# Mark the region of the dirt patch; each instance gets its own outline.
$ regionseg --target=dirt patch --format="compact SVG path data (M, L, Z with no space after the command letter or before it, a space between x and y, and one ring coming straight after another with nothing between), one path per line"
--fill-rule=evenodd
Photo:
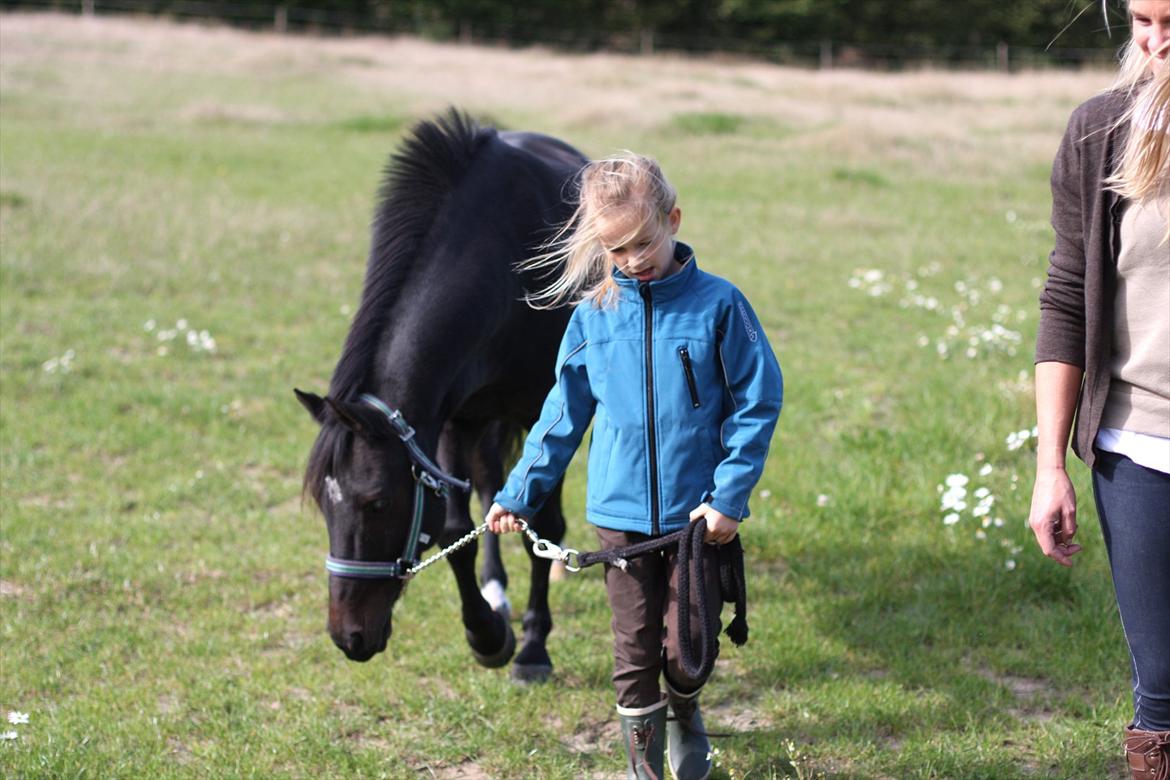
M703 704L702 709L705 723L710 731L742 733L763 730L772 727L771 719L752 708L751 702L734 701L726 701L713 704Z
M10 581L0 580L0 597L11 598L19 598L24 596L28 592L25 588Z
M590 755L600 752L607 752L614 746L620 744L621 736L620 726L617 719L584 724L577 731L562 741L566 748L577 754Z
M469 759L454 765L437 764L435 765L410 763L412 770L420 780L493 780L493 776L488 773L473 760Z
M1048 680L1041 678L998 674L986 669L981 669L976 672L985 679L1011 691L1019 705L1008 709L1014 717L1026 721L1048 721L1054 717L1054 711L1049 705L1049 692L1053 688Z

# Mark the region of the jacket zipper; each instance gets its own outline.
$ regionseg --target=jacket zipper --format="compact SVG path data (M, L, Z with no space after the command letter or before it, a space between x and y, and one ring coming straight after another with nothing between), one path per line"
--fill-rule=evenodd
M679 347L678 352L684 371L692 403L692 407L696 409L700 407L700 400L698 395L696 382L688 349L685 347Z
M659 536L658 470L656 438L656 422L654 398L653 343L653 323L652 296L649 283L644 283L639 286L639 291L644 303L644 350L647 381L646 386L646 401L649 448L651 536Z

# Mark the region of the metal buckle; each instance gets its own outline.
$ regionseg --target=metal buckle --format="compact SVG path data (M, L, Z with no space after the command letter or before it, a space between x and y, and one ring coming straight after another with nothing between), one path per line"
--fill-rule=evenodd
M572 572L580 571L579 558L580 552L572 548L563 548L556 544L540 537L528 527L527 522L521 521L522 530L532 543L533 554L538 557L564 563L566 570Z

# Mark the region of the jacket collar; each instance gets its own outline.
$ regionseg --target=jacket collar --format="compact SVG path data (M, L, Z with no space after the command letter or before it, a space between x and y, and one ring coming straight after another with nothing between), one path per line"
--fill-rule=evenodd
M691 246L676 240L674 252L674 261L683 265L677 272L663 279L649 282L653 301L667 300L678 296L684 291L698 272L696 259ZM640 282L627 276L615 267L612 272L613 279L619 286L623 297L631 296L635 299L639 299Z

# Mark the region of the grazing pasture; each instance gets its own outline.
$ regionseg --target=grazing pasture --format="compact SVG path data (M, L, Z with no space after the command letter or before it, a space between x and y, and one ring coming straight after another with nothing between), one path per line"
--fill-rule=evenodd
M726 642L705 701L708 726L737 736L718 740L717 778L1120 778L1118 738L1128 712L1128 666L1084 469L1075 467L1086 551L1071 572L1040 557L1025 526L1032 465L1031 345L1049 241L1047 169L1071 108L1109 82L1106 72L1025 74L808 72L738 61L575 55L432 44L416 40L285 37L143 20L0 15L0 445L0 776L69 778L622 778L612 703L608 611L597 569L553 583L552 682L526 688L474 663L463 639L454 584L442 566L418 576L396 608L391 647L366 664L349 663L326 636L325 528L299 492L302 469L317 428L292 397L293 386L324 392L358 299L379 172L409 123L453 104L504 127L553 133L595 157L626 147L657 156L681 193L682 233L706 268L734 280L750 296L786 371L786 405L745 532L752 636L743 649ZM570 545L591 550L596 542L583 518L584 458L576 459L565 488ZM503 540L517 604L525 559L516 536Z

